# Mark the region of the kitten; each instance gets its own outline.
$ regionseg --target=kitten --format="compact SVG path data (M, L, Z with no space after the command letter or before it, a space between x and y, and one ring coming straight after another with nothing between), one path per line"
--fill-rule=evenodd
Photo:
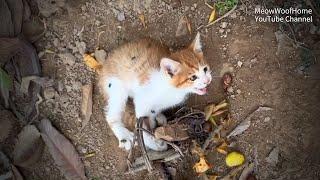
M108 104L105 110L107 121L114 134L119 141L119 147L130 151L133 140L133 133L127 129L122 121L122 115L129 97L133 98L136 118L148 116L150 120L149 124L151 128L155 128L157 119L159 125L166 123L166 118L160 113L166 109L175 106L183 102L186 98L188 94L193 93L200 95L206 94L208 86L212 79L210 68L203 57L202 47L200 39L200 34L198 33L191 45L181 50L174 52L170 52L168 48L150 39L144 39L126 44L116 49L109 55L102 68L99 83L108 100ZM158 151L162 151L167 149L167 144L161 140L156 139L146 133L144 135L146 147Z

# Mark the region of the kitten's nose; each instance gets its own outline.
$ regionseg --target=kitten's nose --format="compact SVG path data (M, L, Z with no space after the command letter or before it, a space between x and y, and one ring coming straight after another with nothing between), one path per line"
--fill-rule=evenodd
M209 78L205 78L204 80L204 84L205 84L207 85L211 82Z

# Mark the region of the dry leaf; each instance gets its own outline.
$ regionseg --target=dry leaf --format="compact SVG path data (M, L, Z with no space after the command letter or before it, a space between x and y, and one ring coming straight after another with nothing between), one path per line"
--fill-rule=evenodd
M225 110L221 110L215 111L212 115L212 117L214 117L222 114L228 111L226 108Z
M207 171L207 170L211 168L211 167L208 163L204 156L201 156L199 162L194 165L193 167L197 173L203 173Z
M144 28L146 28L146 25L145 18L144 14L141 14L138 16Z
M215 112L228 106L228 102L227 104L225 101L224 99L223 101L218 104L219 105L214 106L213 111L214 114Z
M215 105L213 104L209 104L211 105L207 105L204 109L204 110L206 121L210 119L208 118L210 118L213 111L213 109Z
M82 87L82 98L81 109L81 113L83 117L82 122L82 129L87 125L90 120L90 118L92 114L92 88L93 90L92 84L88 84L83 86Z
M216 16L216 11L214 6L212 10L212 11L209 17L208 24L209 24L215 20Z
M94 57L88 54L84 54L83 57L86 65L95 70L99 70L102 66Z
M216 179L220 176L214 175L208 175L208 179L211 180L218 180Z
M253 172L254 168L254 163L251 163L247 165L246 166L243 170L239 178L239 180L247 180L248 176Z
M205 154L203 150L200 146L199 144L194 141L192 141L193 145L192 150L191 148L191 153L194 154L198 155L200 157L205 155L203 154Z
M185 140L189 138L188 131L187 133L188 129L185 126L181 124L176 123L174 124L168 124L164 126L159 127L155 129L155 137L159 139L163 139L169 141L181 141Z
M228 152L227 153L228 144L224 141L221 145L216 148L217 151L222 154L226 155Z
M37 128L33 125L26 125L19 134L17 143L15 145L13 153L13 160L14 164L26 168L31 167L41 158L44 148L44 144L40 136L40 133Z
M241 134L249 128L251 123L250 119L249 119L247 120L246 120L242 122L231 132L227 135L227 138L229 138L233 136L235 136Z
M80 158L77 152L74 147L66 137L65 137L52 126L51 122L47 119L43 119L40 124L40 127L41 135L44 141L48 147L48 149L54 160L60 170L65 176L67 179L72 180L86 180L87 178L85 175L84 166L80 159Z
M13 165L11 165L11 167L13 175L13 180L23 180L23 177L17 168Z
M179 21L178 24L175 36L177 37L185 35L189 32L190 34L191 32L191 25L189 20L186 16L182 16Z
M249 128L249 127L251 123L251 119L254 115L255 113L263 111L268 111L273 110L272 108L264 106L259 106L259 107L246 117L245 120L244 120L230 133L229 134L227 137L227 138L238 135L242 133Z
M85 153L84 158L88 158L93 157L97 154L94 152L86 154Z
M187 28L190 35L192 34L192 30L190 21L187 17L186 19L187 23Z

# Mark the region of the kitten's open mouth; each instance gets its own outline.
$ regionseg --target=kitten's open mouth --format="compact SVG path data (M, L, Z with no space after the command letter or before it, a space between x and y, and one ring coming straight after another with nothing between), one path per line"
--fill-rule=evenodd
M203 95L207 93L207 87L203 87L205 88L194 88L196 89L196 93L200 95Z

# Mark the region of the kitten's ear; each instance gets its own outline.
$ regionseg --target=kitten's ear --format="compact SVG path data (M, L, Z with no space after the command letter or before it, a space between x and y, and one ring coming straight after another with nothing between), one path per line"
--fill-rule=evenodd
M177 74L180 70L180 63L174 60L167 58L162 58L160 62L160 66L161 70L162 70L168 74L172 77L172 76Z
M201 55L203 54L201 40L200 34L201 33L197 32L197 36L196 34L195 38L191 44L190 47L195 53Z

